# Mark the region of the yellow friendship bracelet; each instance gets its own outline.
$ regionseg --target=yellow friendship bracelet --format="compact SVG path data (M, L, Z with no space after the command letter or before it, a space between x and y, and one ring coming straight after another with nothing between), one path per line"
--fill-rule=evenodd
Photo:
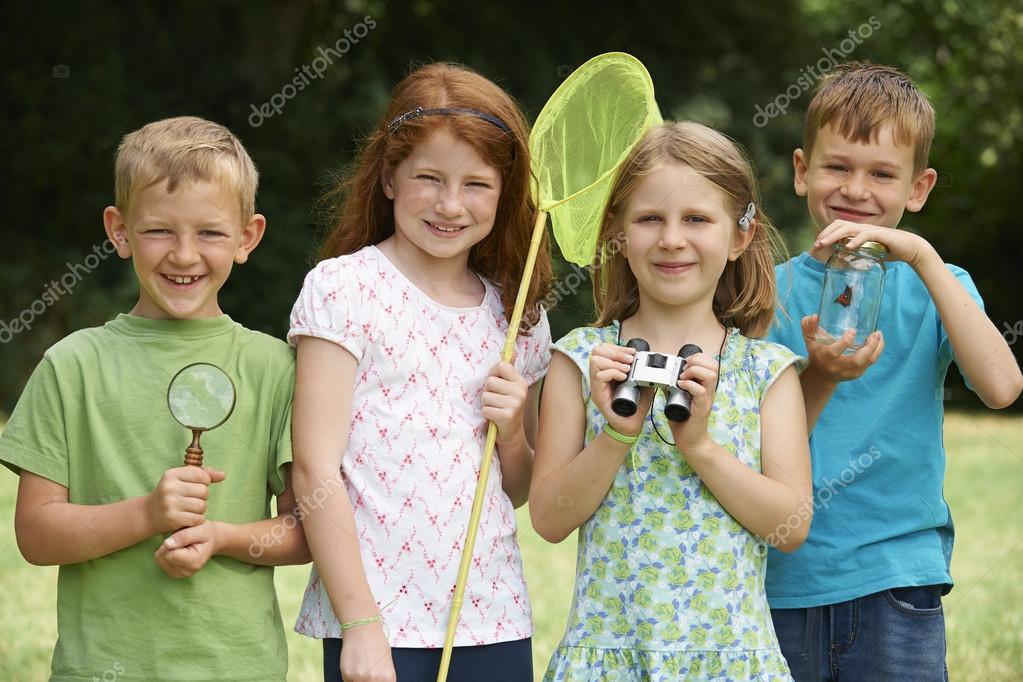
M633 445L639 441L639 433L631 436L620 433L611 427L610 424L605 424L603 431L615 440L624 444Z
M379 613L375 616L353 621L347 623L343 623L339 626L342 631L363 625L379 622L383 623L383 617Z

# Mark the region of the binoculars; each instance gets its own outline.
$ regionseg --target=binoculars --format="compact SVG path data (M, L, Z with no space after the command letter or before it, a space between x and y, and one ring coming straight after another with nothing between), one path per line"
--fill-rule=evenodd
M675 422L683 422L690 418L692 395L676 385L685 367L687 358L702 351L700 347L694 344L686 344L679 351L677 356L670 356L650 351L648 342L641 338L632 338L625 345L637 351L627 378L613 389L612 411L624 418L636 414L642 386L663 389L668 393L664 410L666 418Z

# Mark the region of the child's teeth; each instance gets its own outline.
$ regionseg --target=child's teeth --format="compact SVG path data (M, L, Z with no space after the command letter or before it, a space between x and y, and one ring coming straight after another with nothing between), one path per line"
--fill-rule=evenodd
M199 278L197 277L193 277L169 276L174 282L181 284L189 284Z

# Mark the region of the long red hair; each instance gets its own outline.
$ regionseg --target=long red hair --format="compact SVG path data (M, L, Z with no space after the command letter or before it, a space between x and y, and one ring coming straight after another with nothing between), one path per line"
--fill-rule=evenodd
M451 134L469 144L484 161L499 171L503 180L493 231L470 251L468 266L500 287L505 316L509 321L524 269L532 231L538 210L530 195L531 174L528 145L529 127L518 104L499 86L464 66L448 63L433 63L415 70L396 86L385 114L361 145L352 169L322 199L331 210L330 231L320 249L319 260L352 253L368 245L377 244L394 233L393 202L383 194L382 169L395 167L434 131L444 126ZM533 273L523 316L526 328L539 317L538 306L551 287L553 275L549 242L545 234ZM388 124L399 116L418 108L469 108L498 118L508 126L510 133L475 115L430 115L409 118L389 132Z

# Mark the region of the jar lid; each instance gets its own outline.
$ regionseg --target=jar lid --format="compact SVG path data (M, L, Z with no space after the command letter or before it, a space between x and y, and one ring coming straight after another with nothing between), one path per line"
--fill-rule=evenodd
M857 248L857 252L861 250L871 252L871 255L882 257L886 255L889 249L884 244L874 241L866 241ZM836 243L836 247L840 246L843 248L847 248L848 243L852 240L852 237L848 237Z

